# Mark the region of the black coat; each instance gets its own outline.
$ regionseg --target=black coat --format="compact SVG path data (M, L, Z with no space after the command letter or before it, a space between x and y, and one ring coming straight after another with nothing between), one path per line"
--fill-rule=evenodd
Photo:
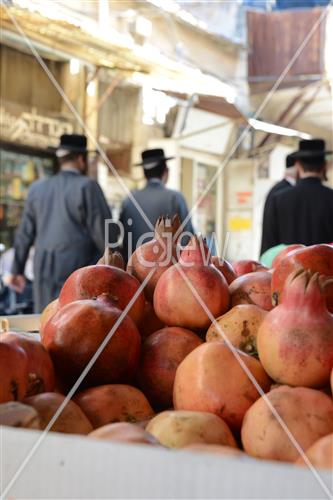
M264 228L268 227L269 223L268 216L269 208L268 208L273 196L274 195L284 189L288 189L293 187L286 179L282 179L282 180L275 184L270 190L267 195L264 207L263 216L263 228ZM265 240L266 240L264 232L263 231L261 250L261 255L268 249L267 244Z
M301 179L293 189L285 189L272 195L267 207L267 211L263 226L262 251L263 252L270 248L279 244L294 244L298 243L308 245L333 242L333 190L323 185L318 177L308 177L310 178Z
M100 187L93 179L72 171L62 171L52 178L36 182L31 186L25 206L21 223L17 231L14 245L15 255L12 270L13 274L23 274L26 261L30 247L34 244L34 291L35 311L39 312L52 300L56 298L66 278L76 269L96 262L103 252L105 244L104 234L105 219L111 218L111 213Z

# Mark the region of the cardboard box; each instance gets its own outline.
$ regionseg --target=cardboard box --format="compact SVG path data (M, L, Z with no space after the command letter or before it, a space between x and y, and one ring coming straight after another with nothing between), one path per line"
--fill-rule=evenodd
M185 498L274 499L315 499L328 498L311 471L289 464L255 460L247 457L227 457L159 448L141 445L127 445L95 440L85 437L51 433L44 437L33 455L5 498L16 499L97 499L136 498L140 499ZM42 432L4 427L0 432L2 456L2 492L6 487L16 471L42 434ZM328 488L332 489L332 474L328 471L318 472Z

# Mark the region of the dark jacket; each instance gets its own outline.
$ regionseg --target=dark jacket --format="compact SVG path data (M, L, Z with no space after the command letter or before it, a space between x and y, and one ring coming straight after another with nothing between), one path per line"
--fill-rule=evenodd
M263 237L262 252L281 243L286 244L293 244L297 243L308 245L323 243L329 243L333 241L333 190L323 185L318 177L308 177L300 180L294 188L282 190L273 195L267 207L267 215L264 221L263 228Z
M102 191L97 182L88 177L72 171L61 171L52 178L35 182L30 188L26 202L21 223L17 231L14 244L15 254L12 272L16 274L23 274L26 260L30 248L33 244L35 249L34 260L34 287L35 309L39 313L47 303L56 298L66 278L76 269L96 262L103 252L105 244L104 235L105 219L111 218L111 213Z
M160 216L165 215L173 216L178 213L182 222L188 214L186 202L183 196L180 192L166 188L162 182L158 179L151 179L143 189L133 191L132 194L138 204L146 215L153 227ZM122 252L126 261L136 248L139 239L143 234L151 232L150 236L146 238L144 242L146 242L153 238L153 232L151 227L149 226L132 201L130 197L124 200L121 211L120 220L124 227L124 235ZM190 219L183 230L193 233L193 227ZM132 245L129 239L130 234L132 238Z
M280 192L282 191L280 190L293 188L293 187L286 179L282 179L282 180L275 184L270 190L267 195L265 202L263 214L263 228L268 226L269 222L267 219L268 215L268 208L274 194L278 193L276 192ZM262 255L269 247L267 247L267 244L265 240L266 236L263 231L262 237L261 250L260 254Z

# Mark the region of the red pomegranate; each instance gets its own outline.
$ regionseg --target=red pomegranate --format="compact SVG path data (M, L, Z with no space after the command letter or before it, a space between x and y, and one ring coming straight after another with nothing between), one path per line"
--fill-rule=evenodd
M233 353L224 342L219 341L202 344L191 352L180 364L177 370L174 385L174 406L176 410L187 410L207 412L213 413L222 418L232 429L239 429L246 411L260 396L257 390ZM252 374L264 391L269 390L271 382L258 360L242 352L237 350L238 356Z
M305 245L299 244L292 244L294 245L289 245L278 253L273 260L272 264L272 268L276 268L284 258L292 252L301 248L305 248Z
M231 298L231 307L242 304L249 304L256 305L269 312L273 307L271 296L271 280L272 276L270 272L264 271L259 271L246 274L237 278L229 287Z
M224 276L229 286L237 277L237 274L234 269L232 265L225 259L221 259L217 256L212 256L211 258L211 262Z
M239 260L233 263L233 267L237 275L238 276L242 276L242 275L254 272L268 270L268 268L259 262L254 260Z
M170 327L159 330L148 337L144 343L139 371L139 380L141 388L155 408L164 409L172 407L173 385L177 367L180 363L193 349L202 344L202 340L194 333L183 328L175 327Z
M13 401L22 400L27 392L28 384L28 360L25 351L17 345L11 344L0 340L0 403L5 403L9 401ZM0 338L5 334L1 334Z
M103 294L107 294L114 305L119 309L124 310L139 288L140 284L137 279L121 269L113 266L105 265L93 265L78 269L71 274L64 284L59 297L59 307L61 308L67 304L79 300L93 299ZM138 324L143 316L145 300L143 292L141 292L128 313L135 323Z
M32 336L33 335L11 332L6 332L1 337L2 341L9 344L20 347L24 350L27 356L28 366L28 378L27 382L28 386L26 396L30 396L44 392L52 392L55 387L55 375L52 361L49 354L40 341Z
M178 326L191 329L200 329L207 328L211 322L211 316L216 317L227 311L229 307L229 294L227 282L222 274L210 263L209 252L205 243L201 237L194 236L183 250L179 262L168 269L160 278L155 289L154 298L154 307L156 314L163 323L172 326Z
M154 416L154 412L145 395L138 388L123 384L109 384L87 389L78 393L73 399L81 409L95 428L116 422L141 422L149 420Z
M298 249L292 252L282 259L275 269L272 276L272 282L271 286L273 302L276 306L280 302L283 289L288 276L295 270L304 268L313 272L317 272L328 277L333 277L333 247L327 244L320 244ZM330 312L333 312L333 282L325 288L325 292L328 308Z
M49 352L54 363L57 375L66 385L71 384L77 379L90 360L121 316L122 312L116 308L112 307L97 299L98 300L81 300L70 303L60 309L47 323L42 341L44 345ZM139 361L141 339L137 328L129 316L125 316L116 329L113 335L87 375L86 380L86 385L96 385L117 382L125 382L131 379L135 372Z
M287 279L287 285L283 294L281 304L268 314L260 325L257 337L257 346L260 360L265 370L276 382L293 386L322 387L329 382L330 375L333 364L333 315L328 312L324 294L322 281L317 273L312 275L307 271L297 271Z
M146 286L144 292L147 299L152 302L155 288L158 280L165 271L176 262L176 234L180 226L180 220L178 215L175 215L172 220L168 217L160 217L156 223L155 228L155 235L153 239L143 244L135 250L130 258L126 269L142 283L153 269L154 272Z
M139 330L142 337L144 339L151 335L151 334L164 327L163 323L156 315L153 306L150 302L146 301L145 306L144 315L139 325Z

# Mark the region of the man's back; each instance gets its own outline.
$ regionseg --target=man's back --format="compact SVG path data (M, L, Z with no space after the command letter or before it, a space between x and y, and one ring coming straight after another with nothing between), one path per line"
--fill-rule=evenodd
M183 196L180 192L166 188L160 180L156 179L150 179L144 189L132 191L132 195L152 225L154 226L158 218L163 215L168 215L171 217L178 213L182 222L188 214L186 203ZM140 237L144 234L153 231L147 223L138 210L129 196L123 203L120 220L124 226L126 236L130 231L132 234L133 252ZM193 228L190 220L185 226L184 230L193 232ZM127 242L125 237L123 247L124 255L127 259ZM131 224L128 223L130 218L134 222ZM149 239L148 237L145 242Z
M269 248L281 243L287 244L300 243L307 245L322 243L329 243L333 241L333 190L323 185L319 177L308 177L300 180L297 184L295 188L282 191L277 193L273 196L268 208L267 223L265 230Z

